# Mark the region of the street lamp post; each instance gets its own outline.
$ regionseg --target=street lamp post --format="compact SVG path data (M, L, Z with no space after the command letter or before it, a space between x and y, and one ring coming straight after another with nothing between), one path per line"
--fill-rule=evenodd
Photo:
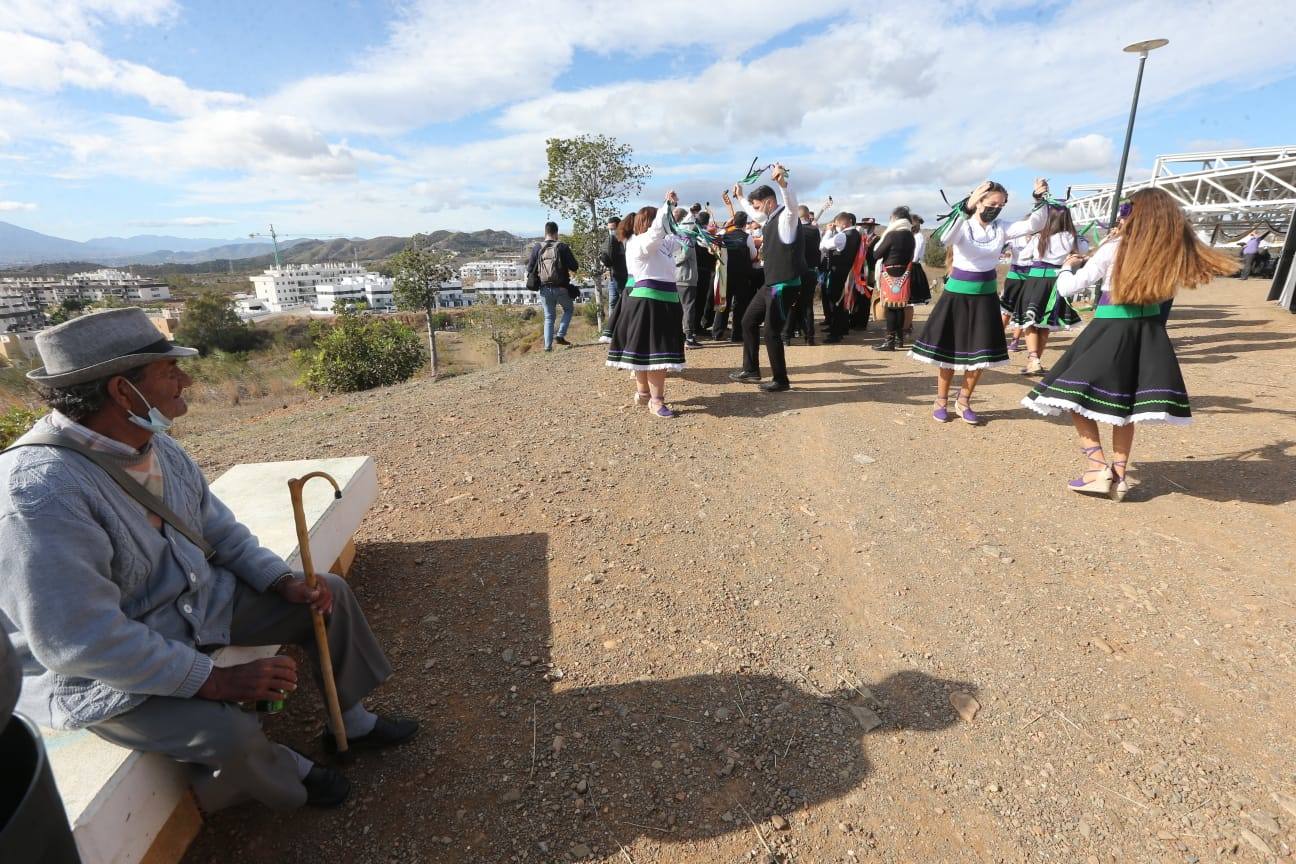
M1113 196L1109 230L1116 228L1127 164L1132 138L1145 63L1150 51L1166 46L1169 40L1163 38L1143 41L1126 46L1123 50L1128 53L1137 53L1139 57L1139 65L1119 170Z

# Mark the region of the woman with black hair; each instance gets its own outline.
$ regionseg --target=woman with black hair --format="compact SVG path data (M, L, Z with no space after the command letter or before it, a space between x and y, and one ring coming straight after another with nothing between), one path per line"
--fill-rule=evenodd
M905 310L911 306L912 273L916 243L914 238L912 217L908 207L900 206L893 211L888 226L874 249L876 261L876 293L884 310L886 333L884 341L874 347L876 351L893 351L902 346Z
M1052 329L1068 329L1081 321L1080 317L1058 293L1056 287L1059 269L1069 256L1078 252L1078 240L1071 214L1065 206L1049 204L1046 208L1048 215L1043 229L1026 243L1020 259L1031 262L1016 298L1011 322L1013 327L1024 332L1028 355L1023 374L1039 374L1043 373L1042 356Z
M943 292L932 311L921 334L914 341L909 357L938 367L938 395L932 415L937 422L949 422L948 391L955 372L962 372L965 378L956 400L956 413L963 422L976 426L980 420L971 407L971 397L983 369L1009 362L997 295L997 267L1004 244L1014 237L1036 233L1043 227L1047 212L1039 207L1025 220L1009 224L998 219L1009 197L1003 185L987 180L957 206L948 221L938 232L952 254L952 267ZM1037 178L1033 195L1040 201L1048 194L1048 182Z

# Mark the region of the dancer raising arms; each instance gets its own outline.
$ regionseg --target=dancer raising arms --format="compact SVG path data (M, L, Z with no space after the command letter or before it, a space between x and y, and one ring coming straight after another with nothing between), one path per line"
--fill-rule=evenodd
M1075 226L1069 211L1065 206L1047 204L1048 218L1043 229L1027 241L1020 258L1031 263L1024 279L1020 284L1011 321L1014 328L1023 332L1029 354L1023 374L1037 374L1043 372L1042 358L1051 330L1068 328L1081 321L1080 317L1056 291L1058 269L1067 258L1079 251Z
M627 270L635 285L619 303L617 319L608 352L607 365L633 371L637 384L635 403L646 405L655 417L668 418L676 416L665 403L665 378L668 371L683 371L685 363L682 309L677 288L675 254L681 239L667 232L671 209L678 204L678 198L672 190L661 208L645 206L635 214L633 224L634 235L626 242Z
M952 267L944 289L919 336L915 338L909 357L938 367L938 393L932 417L939 422L948 422L948 391L955 372L963 372L964 380L956 401L957 415L966 423L977 426L979 419L971 407L971 397L983 369L1009 362L997 296L996 269L1003 246L1010 239L1040 231L1048 212L1039 207L1025 220L1007 225L998 218L1008 199L1006 188L993 181L985 181L957 206L949 221L938 230L952 255ZM1037 178L1034 193L1040 200L1048 193L1048 182Z
M733 381L760 382L759 361L760 332L763 324L766 349L771 368L771 379L760 386L766 393L790 390L782 336L789 314L798 297L805 264L805 256L795 193L788 183L788 171L780 164L774 164L771 175L776 187L761 186L751 191L750 200L742 198L740 187L735 186L735 196L739 205L761 226L760 254L764 265L764 282L744 313L742 320L743 348L743 368L729 376Z
M1162 189L1144 188L1131 195L1131 211L1117 238L1107 240L1079 271L1080 256L1070 257L1057 279L1057 291L1065 297L1073 296L1106 278L1108 289L1102 292L1092 320L1047 376L1021 401L1024 406L1047 416L1069 411L1088 464L1083 476L1068 483L1072 491L1123 499L1128 488L1125 476L1137 422L1189 423L1191 416L1189 401L1177 359L1160 315L1161 305L1181 288L1193 288L1237 269L1233 257L1205 246L1197 237L1177 202ZM1096 422L1112 424L1112 463L1107 463Z

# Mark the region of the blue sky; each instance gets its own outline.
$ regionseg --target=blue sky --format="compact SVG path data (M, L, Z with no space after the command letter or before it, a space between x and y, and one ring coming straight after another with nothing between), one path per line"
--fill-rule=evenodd
M644 200L676 187L687 200L712 200L758 156L788 163L802 198L817 206L827 195L860 214L880 215L901 202L934 215L942 187L953 196L992 175L1023 201L1033 176L1050 176L1055 190L1114 177L1137 61L1119 48L1136 39L1165 35L1172 43L1149 60L1130 176L1143 176L1158 153L1296 143L1295 19L1286 0L1259 0L1241 7L1216 0L1040 2L1017 0L912 0L900 7L823 0L800 6L747 0L739 17L729 6L665 0L636 7L596 0L551 0L542 15L505 0L303 0L196 2L181 0L0 0L0 220L75 239L146 232L217 238L241 237L272 222L285 234L373 235L490 227L532 232L548 215L535 199L547 136L599 132L624 140L654 172Z

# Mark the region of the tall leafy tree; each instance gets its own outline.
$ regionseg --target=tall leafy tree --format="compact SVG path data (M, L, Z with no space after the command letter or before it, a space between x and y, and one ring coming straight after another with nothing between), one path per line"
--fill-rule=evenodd
M546 143L548 173L539 183L539 200L547 207L574 221L576 228L572 236L576 254L581 263L594 277L595 302L598 313L598 327L602 327L603 301L603 269L598 259L604 237L602 229L608 218L619 213L619 206L642 191L644 181L651 176L651 168L633 162L633 148L605 135L582 135L572 138L549 138Z
M435 335L434 318L439 305L439 293L444 284L454 278L455 272L452 264L453 254L445 251L435 251L412 243L391 259L389 263L393 279L393 297L398 309L406 311L422 311L426 313L431 371L434 376L438 373L438 354Z

